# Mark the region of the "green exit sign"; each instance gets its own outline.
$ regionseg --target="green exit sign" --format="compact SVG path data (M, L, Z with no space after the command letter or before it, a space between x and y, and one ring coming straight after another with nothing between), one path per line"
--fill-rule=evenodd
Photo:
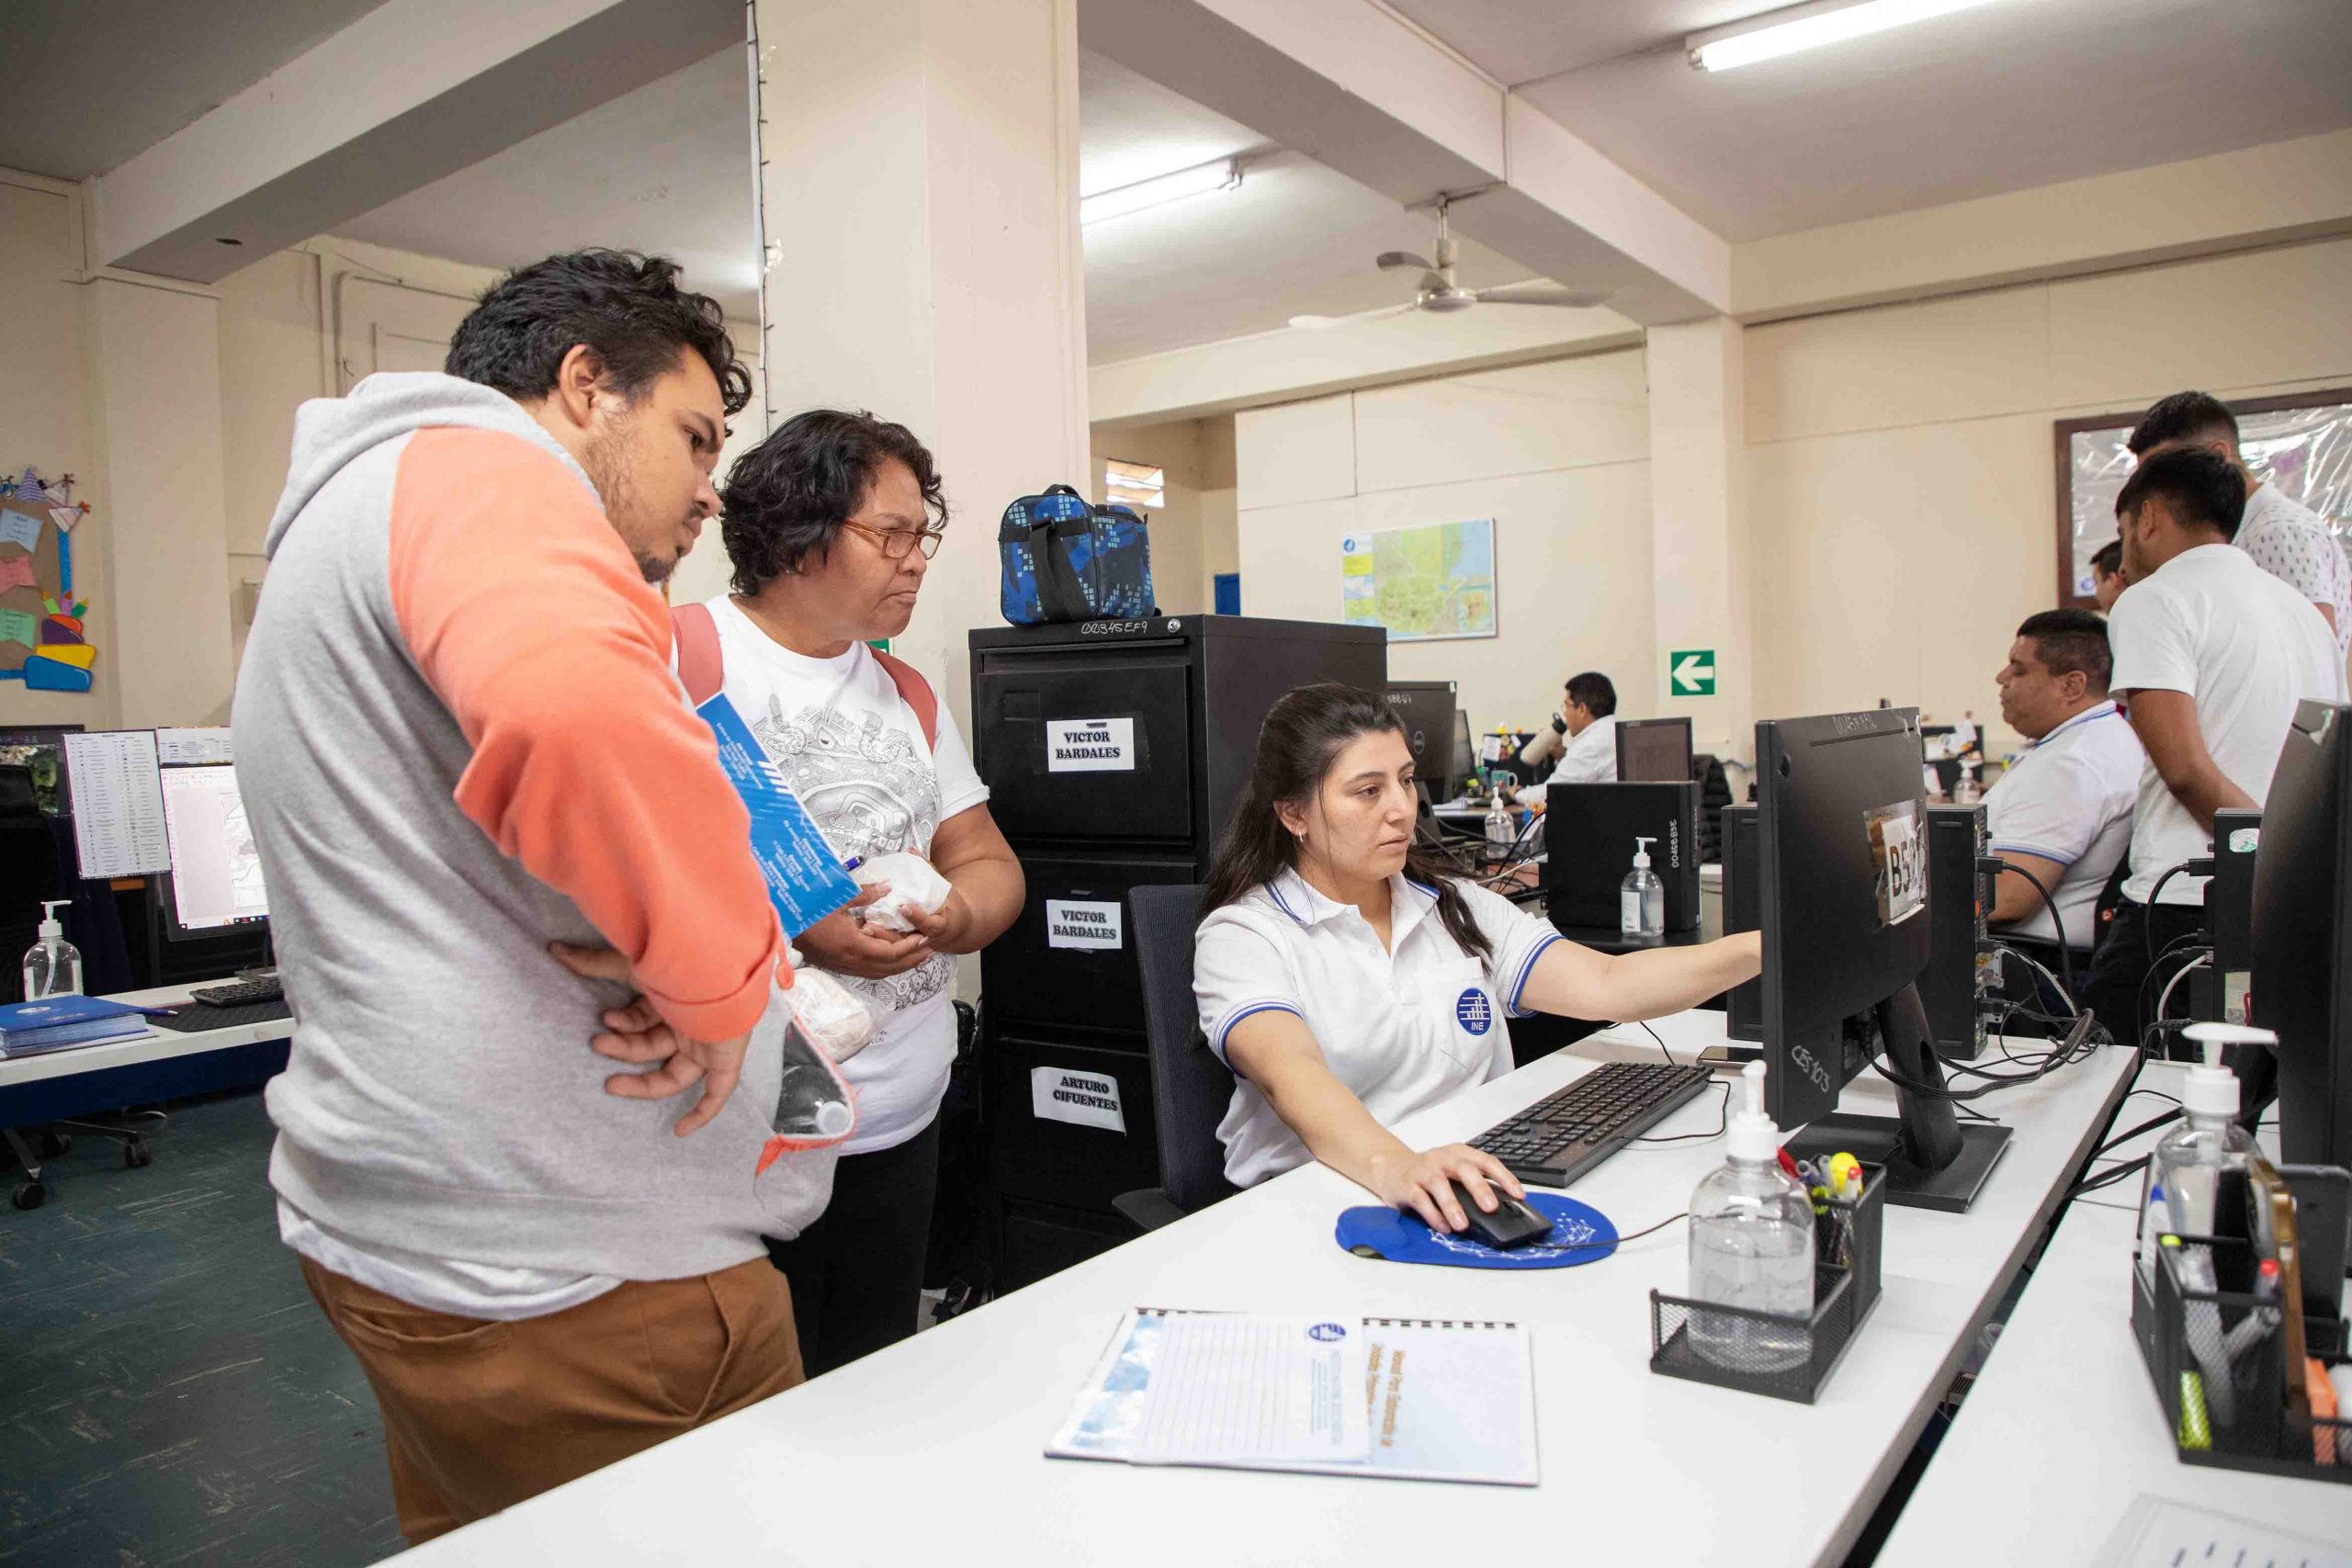
M1679 696L1708 696L1715 694L1717 672L1714 652L1711 649L1672 650L1668 657L1670 695Z

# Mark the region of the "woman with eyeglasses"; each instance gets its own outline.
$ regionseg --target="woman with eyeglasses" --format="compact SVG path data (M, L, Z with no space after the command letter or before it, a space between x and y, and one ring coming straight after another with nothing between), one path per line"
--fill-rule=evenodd
M794 1241L768 1243L791 1288L806 1367L811 1377L910 1336L915 1327L938 1163L937 1117L956 1049L955 954L978 951L1010 926L1023 903L1023 874L987 808L987 795L948 710L916 672L876 659L867 642L904 632L947 514L933 457L906 427L864 413L819 409L792 417L736 464L722 492L722 537L733 570L732 592L708 602L721 655L724 691L842 859L908 852L926 857L952 888L944 906L902 934L864 921L877 889L792 938L807 963L842 978L877 1019L876 1040L842 1066L857 1095L857 1125L841 1151L829 1210Z

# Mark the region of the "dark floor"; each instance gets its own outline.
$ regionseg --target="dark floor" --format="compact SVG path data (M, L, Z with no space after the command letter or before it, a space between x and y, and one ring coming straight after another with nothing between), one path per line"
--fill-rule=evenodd
M0 1207L0 1563L130 1568L180 1562L335 1565L373 1562L400 1550L376 1408L358 1367L319 1314L277 1233L266 1168L272 1134L257 1089L175 1104L148 1168L126 1169L117 1142L82 1134L49 1169L51 1199L34 1212Z

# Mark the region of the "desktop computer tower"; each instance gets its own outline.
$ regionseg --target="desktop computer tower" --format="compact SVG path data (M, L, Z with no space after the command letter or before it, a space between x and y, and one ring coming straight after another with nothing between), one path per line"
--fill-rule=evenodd
M1984 809L1980 806L1932 806L1928 807L1928 918L1931 923L1929 961L1917 983L1936 1051L1944 1060L1972 1060L1983 1053L1986 1040L1983 1003L1999 977L1994 956L1984 951L1987 936L1984 879L1977 870L1979 859L1991 853Z
M1544 835L1546 860L1543 884L1549 917L1564 932L1584 928L1619 929L1621 884L1633 868L1637 837L1647 837L1652 868L1664 884L1664 925L1668 932L1695 931L1700 919L1699 784L1686 782L1556 784L1548 786Z
M1930 807L1928 818L1930 955L1917 985L1938 1054L1947 1060L1973 1059L1984 1049L1984 1029L1980 1004L1996 973L1982 950L1985 933L1982 881L1974 868L1977 856L1989 852L1982 807ZM1724 928L1726 935L1760 928L1758 811L1755 806L1733 806L1723 810ZM1762 1040L1762 990L1760 978L1733 988L1727 1003L1726 1034L1732 1040L1757 1043Z
M2263 818L2259 811L2221 810L2215 812L2212 842L2215 869L2205 894L2206 925L2213 948L2211 964L2188 975L2191 1016L2203 1021L2247 1024L2253 959L2253 915L2256 863Z
M1381 694L1387 682L1383 629L1233 616L1189 615L979 630L970 633L972 750L995 820L1022 860L1027 890L1015 924L980 954L985 1124L996 1226L998 1290L1017 1288L1133 1236L1135 1229L1112 1205L1117 1194L1159 1183L1152 1088L1126 894L1136 886L1201 881L1214 842L1247 781L1261 721L1275 699L1297 685L1331 680Z

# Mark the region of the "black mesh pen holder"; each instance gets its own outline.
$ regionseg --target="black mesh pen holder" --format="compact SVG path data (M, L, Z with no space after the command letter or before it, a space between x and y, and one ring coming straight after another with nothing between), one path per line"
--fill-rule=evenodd
M1651 1369L1654 1372L1801 1403L1813 1403L1880 1296L1885 1173L1883 1167L1864 1166L1864 1190L1852 1201L1828 1201L1816 1206L1815 1302L1808 1316L1788 1317L1650 1292Z
M2251 1246L2240 1238L2166 1235L2156 1250L2154 1271L2133 1266L2132 1325L2178 1457L2185 1463L2352 1483L2352 1421L2319 1418L2290 1409L2285 1399L2285 1341L2278 1302L2249 1292L2214 1288L2212 1279L2250 1274ZM2306 1353L2330 1367L2344 1364L2344 1323L2328 1315L2305 1316Z

